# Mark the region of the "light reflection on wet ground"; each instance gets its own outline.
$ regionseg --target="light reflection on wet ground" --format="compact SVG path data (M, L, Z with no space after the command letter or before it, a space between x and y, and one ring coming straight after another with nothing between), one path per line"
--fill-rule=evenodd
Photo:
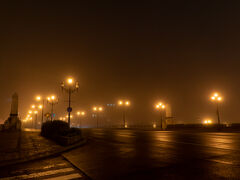
M240 134L236 133L220 133L174 132L130 130L114 130L92 129L86 131L90 139L89 145L85 147L75 150L67 154L70 159L78 166L85 171L91 174L93 178L102 179L119 175L126 178L130 177L135 178L138 176L134 172L138 174L142 174L141 178L148 177L150 172L153 177L160 177L168 179L169 173L173 173L170 178L180 177L185 179L185 177L190 178L197 176L197 179L209 177L214 179L218 178L235 177L239 177L235 170L232 166L240 164L239 146L240 144ZM225 168L223 167L228 166L225 170L219 173L219 168ZM186 172L183 168L188 168L191 173ZM162 174L156 173L162 170ZM105 170L110 168L110 172Z

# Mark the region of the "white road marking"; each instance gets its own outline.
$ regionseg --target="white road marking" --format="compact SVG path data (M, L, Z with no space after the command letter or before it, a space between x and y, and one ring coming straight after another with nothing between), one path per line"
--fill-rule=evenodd
M62 168L64 169L52 170L51 170L43 172L34 173L27 175L22 175L10 177L2 178L0 178L0 180L8 180L21 179L25 179L36 178L44 176L57 174L60 173L64 173L74 171L76 171L72 168Z
M47 180L68 180L76 178L81 178L82 176L80 174L76 173L73 174L60 176L51 178L44 179Z
M50 169L55 167L60 168L62 167L63 169L63 167L69 165L66 163L60 163L58 164L54 165L56 164L47 165L47 166L40 168L42 169L31 168L27 168L27 170L36 171L34 172L39 171L40 171L44 169L45 170ZM22 174L26 171L24 170L16 170L18 171L13 171L14 174Z
M57 167L66 166L68 164L66 163L62 163L58 164L55 165L53 164L54 165L49 165L42 168L43 169L49 169L53 167Z

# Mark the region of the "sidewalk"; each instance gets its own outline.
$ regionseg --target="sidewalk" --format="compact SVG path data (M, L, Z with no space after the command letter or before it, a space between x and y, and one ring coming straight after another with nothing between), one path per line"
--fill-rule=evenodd
M51 154L49 153L55 152L63 148L62 146L58 145L52 141L51 141L40 136L40 132L23 131L21 132L0 132L0 166L3 166L4 164L8 164L12 161L27 160L37 156L42 157L40 156Z
M59 145L52 141L40 136L40 132L28 131L24 131L20 132L0 132L0 167L12 164L24 162L48 156L57 154L75 148L87 142L85 140L71 146L64 147Z

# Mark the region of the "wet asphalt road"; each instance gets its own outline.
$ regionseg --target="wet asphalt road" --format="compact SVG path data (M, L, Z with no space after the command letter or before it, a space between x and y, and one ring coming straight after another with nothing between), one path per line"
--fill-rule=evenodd
M92 179L240 179L240 133L217 133L195 132L181 132L126 130L89 129L84 131L84 134L88 136L89 140L88 144L63 155L84 172Z

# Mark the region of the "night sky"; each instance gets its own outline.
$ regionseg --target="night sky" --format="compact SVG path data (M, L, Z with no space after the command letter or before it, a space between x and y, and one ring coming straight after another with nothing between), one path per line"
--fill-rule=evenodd
M1 1L0 10L0 81L1 85L0 94L0 122L6 120L10 110L10 97L15 92L19 93L20 107L20 115L24 117L29 107L34 101L34 97L39 94L48 96L55 93L59 95L60 101L57 107L59 112L65 113L67 97L62 94L60 87L60 82L72 75L80 84L79 93L74 95L73 108L90 110L94 104L114 103L121 98L127 98L132 102L128 118L133 123L150 122L155 116L154 104L160 100L171 105L173 114L176 118L176 122L197 123L201 122L203 118L210 117L216 120L215 107L208 97L217 90L224 98L221 110L223 122L239 122L240 93L240 60L240 20L240 1L180 1L174 0L166 2L150 1L131 3L122 1L105 3L101 1L96 2L71 0L67 1L20 1Z

